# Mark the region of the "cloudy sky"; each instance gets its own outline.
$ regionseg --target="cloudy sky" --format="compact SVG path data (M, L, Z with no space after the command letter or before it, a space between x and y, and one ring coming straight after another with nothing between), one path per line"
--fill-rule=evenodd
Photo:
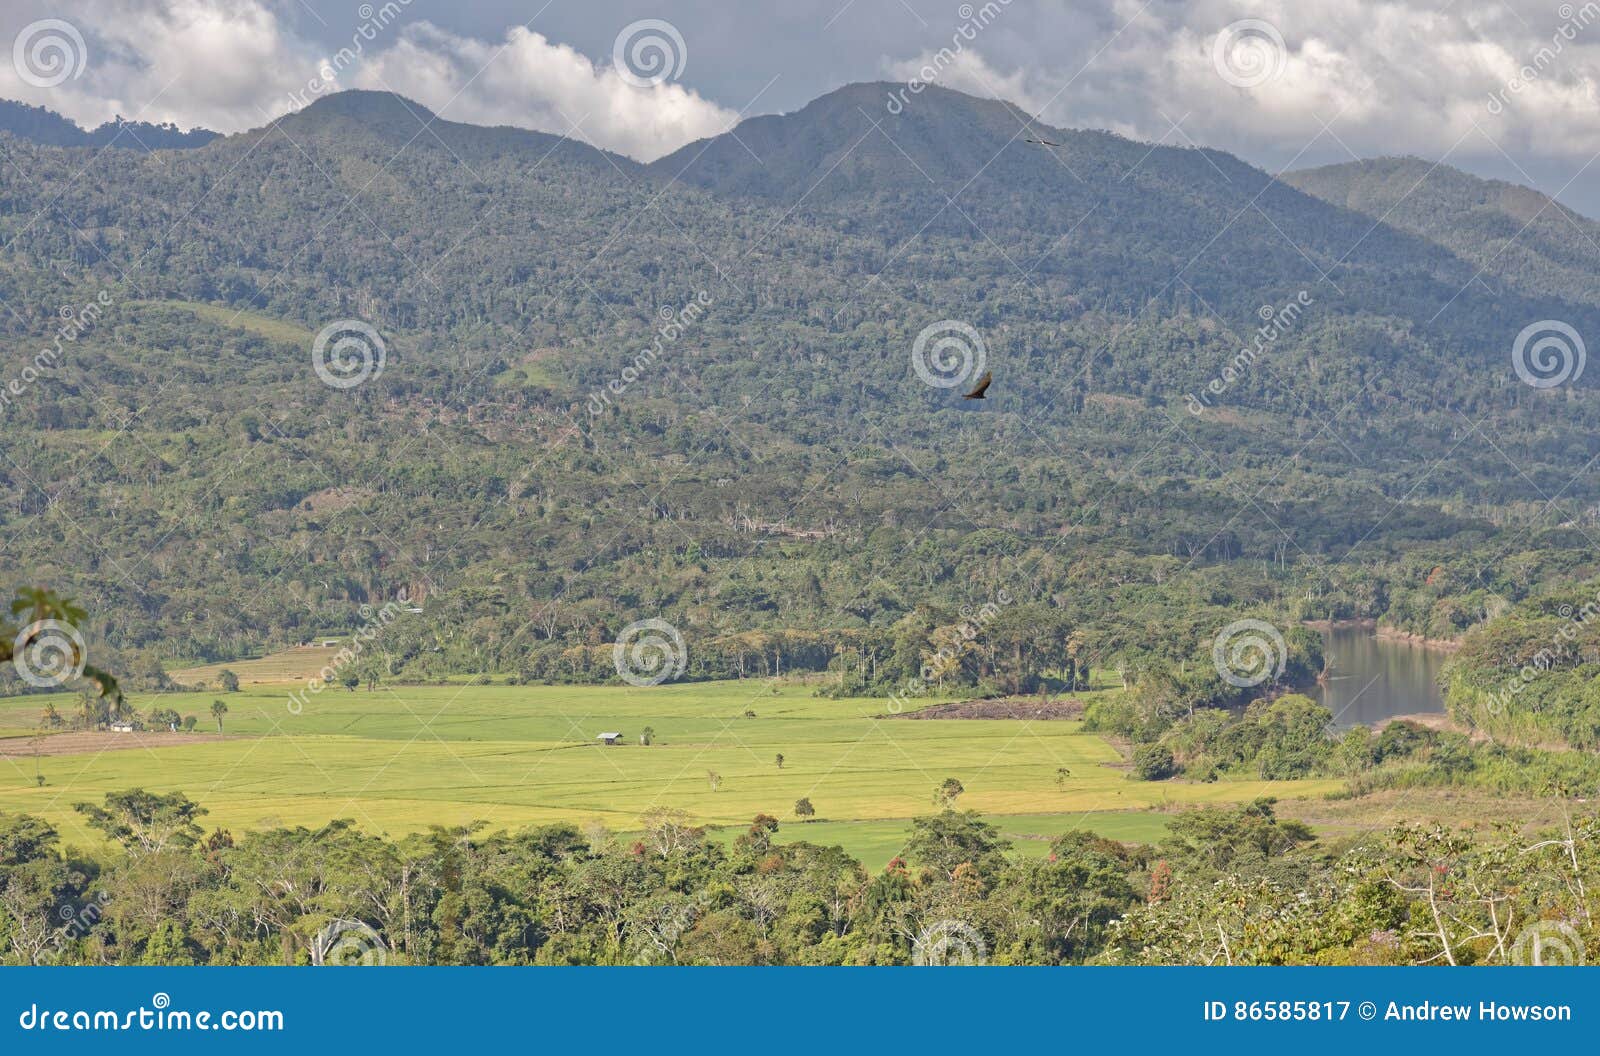
M1058 126L1108 128L1140 139L1219 147L1273 170L1402 152L1535 186L1600 217L1600 84L1600 4L1561 0L1148 0L986 0L887 0L785 0L781 3L691 0L7 0L0 9L0 47L10 45L10 62L0 60L0 96L46 106L89 126L117 115L232 131L258 126L335 86L394 89L457 121L516 125L564 133L647 160L755 114L788 111L845 82L910 78L925 70L946 87L1011 99Z

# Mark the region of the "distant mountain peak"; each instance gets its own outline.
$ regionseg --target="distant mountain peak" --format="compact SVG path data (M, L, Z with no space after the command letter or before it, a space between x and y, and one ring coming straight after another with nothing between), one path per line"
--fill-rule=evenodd
M284 115L267 127L279 129L296 141L314 140L337 148L363 142L379 150L395 151L403 148L410 151L447 150L458 158L476 158L528 151L536 158L557 158L573 163L613 171L634 172L639 163L572 138L516 126L490 126L450 120L418 102L392 91L352 89L321 96L302 109Z
M1290 172L1285 181L1326 198L1343 194L1351 208L1359 208L1364 199L1395 199L1415 188L1434 195L1447 193L1458 197L1460 204L1496 210L1528 223L1541 213L1559 220L1558 210L1578 219L1587 219L1532 187L1500 179L1475 176L1452 166L1410 155L1397 155L1364 159ZM1429 187L1420 187L1425 179Z
M1511 287L1534 296L1554 294L1587 303L1600 302L1600 279L1593 266L1594 246L1600 243L1600 225L1533 188L1501 180L1478 177L1449 166L1408 155L1353 161L1287 173L1282 180L1308 194L1440 244Z
M1039 152L1024 140L1044 134L1048 138L1098 134L1065 132L1037 122L1014 104L930 85L915 93L902 82L864 82L838 88L789 113L748 118L727 133L691 144L651 164L651 170L696 186L793 202L814 187L824 197L907 173L919 183L959 184L986 170L1008 146L1020 151L1003 160L1001 169L1043 161L1049 168L1064 172L1049 157L1023 157L1021 152Z
M419 120L425 122L438 116L421 104L392 91L359 89L349 89L320 96L295 114L301 117L383 119L403 118L414 121Z
M975 95L935 84L924 84L916 89L901 81L852 82L819 96L800 110L841 105L861 106L868 111L895 116L899 113L911 110L918 101L927 101L936 106L965 108L972 111L1016 116L1031 121L1031 116L1015 104L1005 100Z
M274 124L289 129L297 128L310 129L336 128L354 124L383 136L398 136L408 140L426 127L446 124L434 112L421 104L393 92L352 89L320 96L303 108L280 117Z

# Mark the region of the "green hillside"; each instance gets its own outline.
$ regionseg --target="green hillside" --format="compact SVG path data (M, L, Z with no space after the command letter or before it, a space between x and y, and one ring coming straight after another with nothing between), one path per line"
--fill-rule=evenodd
M690 641L690 678L830 670L849 691L883 693L913 676L941 633L1004 594L1018 640L1044 665L1138 672L1204 659L1216 630L1249 609L1280 619L1372 617L1433 637L1454 637L1549 578L1596 571L1587 538L1600 486L1582 471L1599 417L1588 378L1542 390L1517 380L1509 347L1531 320L1558 319L1600 333L1600 311L1585 289L1475 282L1475 256L1424 226L1374 223L1367 195L1330 203L1224 154L1027 125L1013 107L934 89L890 114L880 85L858 85L788 115L751 119L732 134L646 166L542 133L452 124L387 93L342 92L263 129L161 157L103 151L83 178L72 152L0 134L7 156L33 179L7 184L0 216L0 360L19 377L72 308L104 297L107 308L63 343L58 363L5 407L7 505L0 526L31 577L90 604L89 639L140 687L164 685L160 667L243 658L362 626L362 605L422 608L385 631L384 673L419 678L487 671L546 681L612 677L606 644L637 619L665 618ZM981 404L923 383L910 364L919 332L951 318L975 329L996 382ZM312 369L311 336L343 318L370 323L385 343L382 373L349 390L324 385ZM952 678L1017 689L1017 657L965 661ZM1277 320L1244 370L1233 364Z
M1286 183L1328 202L1369 216L1388 226L1411 232L1445 247L1482 270L1498 284L1536 297L1544 292L1592 306L1600 297L1600 278L1596 277L1595 260L1600 247L1600 223L1578 214L1530 188L1503 181L1481 179L1448 166L1410 157L1372 159L1292 172L1282 177Z

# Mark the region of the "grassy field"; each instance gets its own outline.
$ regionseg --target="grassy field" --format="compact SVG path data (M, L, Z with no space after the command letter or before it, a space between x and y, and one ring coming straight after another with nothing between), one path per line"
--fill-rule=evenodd
M317 676L321 669L332 662L339 652L338 647L316 644L287 649L261 658L241 660L186 669L173 674L174 680L183 685L207 685L215 687L223 670L231 670L238 676L242 687L255 684L269 685L303 683Z
M1158 836L1165 819L1155 810L1184 804L1319 795L1337 787L1334 781L1292 782L1146 783L1127 780L1114 747L1071 722L880 719L886 701L817 699L806 686L739 682L652 687L436 686L324 691L293 712L288 685L248 684L227 697L226 740L186 744L184 734L167 734L172 746L0 760L0 811L25 811L49 818L70 842L97 843L71 805L120 789L181 790L210 810L205 824L233 829L317 824L345 816L371 831L392 834L481 820L496 828L557 821L598 822L620 832L638 828L640 815L657 806L683 809L701 822L726 826L729 840L759 811L779 817L784 837L839 842L869 862L892 857L909 818L932 811L932 790L944 777L958 777L967 789L958 806L995 817L1024 853L1043 853L1046 837L1081 826L1129 841ZM19 730L34 725L45 697L0 699L0 728ZM215 731L209 693L164 694L159 704L200 718L200 729ZM800 797L812 799L818 818L801 825L792 810ZM606 748L594 738L609 730L623 732L626 743ZM645 725L656 731L653 746L637 744ZM60 696L56 707L69 715L73 698ZM142 697L134 705L147 712L156 698ZM1059 788L1057 770L1071 771Z
M258 313L232 309L223 306L183 300L147 300L130 302L131 306L175 309L186 312L205 322L253 333L270 341L309 348L315 336L310 330L296 324Z

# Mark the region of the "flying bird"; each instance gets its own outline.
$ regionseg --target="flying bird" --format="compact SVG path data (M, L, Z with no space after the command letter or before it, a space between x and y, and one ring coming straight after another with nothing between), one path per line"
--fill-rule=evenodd
M986 370L979 379L972 391L963 395L962 399L985 399L985 393L992 381L992 373Z
M1041 139L1025 138L1025 142L1048 146L1051 147L1058 147L1062 145L1058 143Z

